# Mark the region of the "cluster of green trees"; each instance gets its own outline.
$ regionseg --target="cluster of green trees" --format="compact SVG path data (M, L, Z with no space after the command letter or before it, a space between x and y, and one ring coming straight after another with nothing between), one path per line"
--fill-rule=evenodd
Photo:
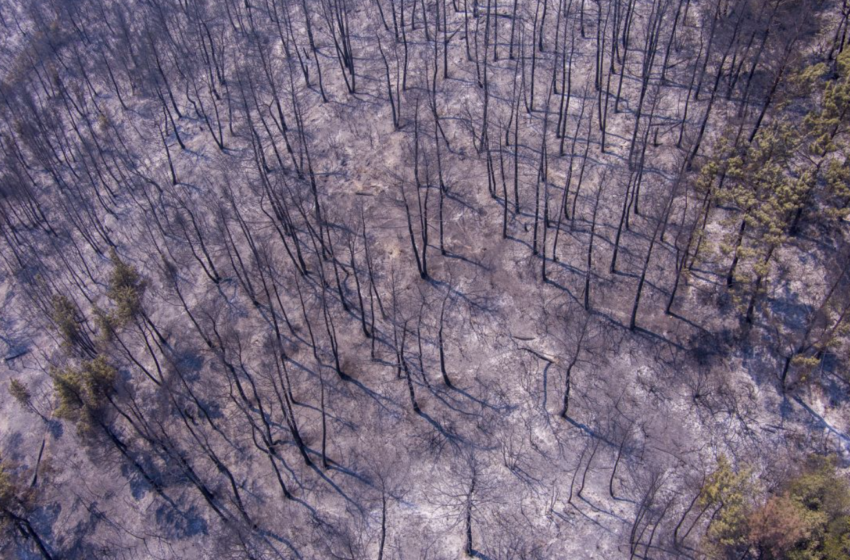
M725 456L719 458L715 469L707 478L697 502L709 520L704 545L706 551L718 557L735 558L756 558L760 560L842 560L850 557L850 483L837 467L836 457L814 455L809 457L798 471L778 483L775 488L765 490L749 468L735 469Z
M828 238L840 230L840 225L850 212L850 142L847 134L850 112L850 50L843 50L832 63L820 62L789 73L781 102L769 123L762 127L761 120L748 138L742 126L728 128L695 180L696 192L705 194L702 228L696 232L693 258L687 268L691 270L703 255L705 259L717 254L727 260L726 282L747 323L752 323L757 305L767 292L779 249L797 242L804 215ZM808 316L800 332L792 334L782 380L784 386L791 365L801 367L801 377L805 378L805 371L817 366L828 349L839 351L848 328L847 320L850 302L838 287L845 278L847 263L840 263L837 278L830 278L824 295ZM704 229L713 214L724 228L715 246ZM763 310L769 320L769 310Z

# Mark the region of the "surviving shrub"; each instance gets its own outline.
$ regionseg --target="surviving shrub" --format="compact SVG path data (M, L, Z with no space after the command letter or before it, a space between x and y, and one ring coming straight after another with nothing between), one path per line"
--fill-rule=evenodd
M110 278L107 296L115 303L116 307L114 314L115 318L119 324L126 324L141 312L141 298L146 285L134 267L124 262L113 249L110 254L113 267Z

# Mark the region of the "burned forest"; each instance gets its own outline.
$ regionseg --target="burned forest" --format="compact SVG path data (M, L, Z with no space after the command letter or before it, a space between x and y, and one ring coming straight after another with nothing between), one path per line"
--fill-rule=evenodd
M838 560L850 558L850 4L842 0L0 0L0 510L0 557L14 559L645 559Z

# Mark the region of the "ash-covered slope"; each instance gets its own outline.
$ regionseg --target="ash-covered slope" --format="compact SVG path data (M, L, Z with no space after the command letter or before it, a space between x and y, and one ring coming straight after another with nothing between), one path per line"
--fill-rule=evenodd
M850 54L845 49L849 12L833 2L641 0L431 0L5 1L0 4L0 147L0 333L5 360L0 370L0 553L11 558L704 558L843 558L850 497L841 469L849 456L845 323L850 307L846 231Z

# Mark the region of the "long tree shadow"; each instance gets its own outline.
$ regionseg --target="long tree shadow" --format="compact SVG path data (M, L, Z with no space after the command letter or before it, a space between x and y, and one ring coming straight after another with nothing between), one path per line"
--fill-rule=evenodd
M391 399L373 390L356 378L347 375L342 379L348 384L350 384L360 389L365 394L371 398L384 410L388 412L393 412L384 403L388 403L397 407L398 405Z
M677 320L681 321L694 328L706 335L714 335L704 327L686 318L671 310L668 314Z
M573 503L569 501L569 505L583 517L607 533L614 535L614 533L611 529L605 526L597 520L591 517L584 512L577 506ZM571 519L562 513L553 510L553 514L562 519L568 522L573 523Z
M350 497L329 477L316 465L314 464L309 467L347 502L356 508L361 515L365 514L363 507L357 502Z
M617 448L617 444L609 440L605 437L597 433L593 429L586 425L575 420L568 415L564 420L569 423L578 428L590 437L597 439L602 442L613 448Z
M275 533L267 529L261 529L256 532L265 539L271 539L281 543L287 547L291 551L295 558L301 559L303 557L296 547L293 545L291 541L282 536Z
M567 287L548 277L545 282L548 286L549 285L559 289L569 296L575 303L579 303L583 304L573 292Z
M417 415L424 419L442 435L446 440L454 445L465 443L465 439L456 433L447 430L437 421L424 411L420 410Z
M471 394L467 391L453 384L446 388L450 391L456 393L474 402L483 408L487 408L495 412L503 412L510 408L508 405L501 407L494 405Z
M447 250L443 256L447 258L452 259L459 260L480 268L486 272L490 272L493 270L482 263L471 259L467 257L451 251Z
M469 305L473 309L486 313L491 313L497 310L496 309L487 304L487 298L479 298L473 299L473 297L461 291L456 287L449 283L429 276L428 282L433 286L439 286L448 290Z
M476 417L481 416L477 412L466 410L457 405L458 401L447 398L448 392L447 390L431 387L431 393L435 398L449 409L465 416L472 417Z
M583 496L578 496L579 499L586 504L592 509L597 512L601 514L609 516L619 521L624 523L628 523L627 520L611 511L606 510L600 507L593 503Z
M838 440L844 446L845 451L850 450L850 436L849 436L838 430L828 422L824 417L819 414L808 405L798 396L794 395L790 399L796 402L811 416L813 421L822 428L831 434L835 435ZM787 400L787 396L782 400Z
M634 330L632 331L638 335L651 340L664 343L674 347L681 351L687 351L687 348L680 344L662 335L653 332L641 326L635 326Z

